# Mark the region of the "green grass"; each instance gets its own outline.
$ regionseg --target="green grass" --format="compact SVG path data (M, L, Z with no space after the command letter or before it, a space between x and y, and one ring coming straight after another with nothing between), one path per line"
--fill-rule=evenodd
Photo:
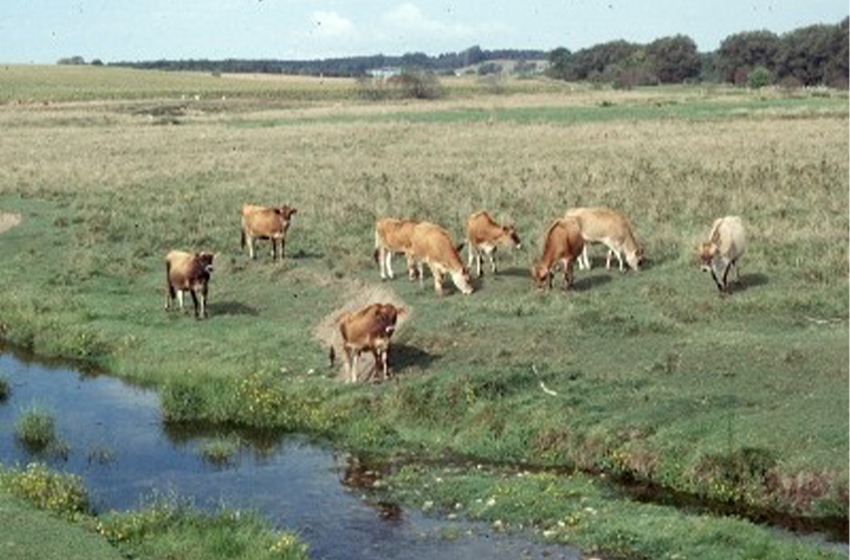
M506 532L531 529L545 541L576 544L586 552L616 558L656 559L669 558L796 560L822 558L845 558L839 550L820 549L787 540L768 529L731 517L724 518L705 514L686 514L674 508L616 499L592 478L582 474L560 475L524 471L504 473L485 468L473 469L406 467L390 477L382 487L388 495L432 514L455 514L468 519L487 522L497 531Z
M168 420L202 420L310 432L366 452L415 456L470 456L489 462L565 466L629 476L701 496L808 516L847 515L848 295L846 250L848 151L846 99L758 99L736 91L709 99L698 89L631 91L589 91L538 98L485 96L410 106L345 104L309 109L303 118L281 108L245 109L232 118L214 114L187 115L186 126L152 126L147 115L122 115L102 104L61 107L44 114L7 105L0 113L0 121L15 123L17 141L0 148L0 210L22 213L23 223L1 235L0 334L41 354L81 360L160 390ZM396 336L390 358L399 382L351 387L337 382L327 364L327 341L314 336L318 324L379 284L371 254L373 221L380 216L410 216L442 223L460 240L465 216L483 208L518 226L525 250L499 254L502 274L484 278L473 296L437 296L402 279L380 285L385 295L403 301L412 314ZM536 292L527 272L548 223L572 204L617 206L630 216L650 258L648 270L624 275L599 269L577 273L576 289L570 294ZM694 262L694 250L715 217L742 214L750 231L750 249L742 262L744 286L723 299ZM175 248L217 251L210 296L209 321L164 312L164 254ZM283 266L270 263L266 252L250 263L238 247L240 203L292 203L297 209ZM271 127L231 126L252 123L290 123Z
M37 451L46 450L51 444L55 444L58 440L55 427L55 417L54 413L37 405L34 405L21 411L15 423L15 432L17 439L21 442L29 449Z
M0 547L4 558L25 559L92 559L133 558L154 560L166 558L233 560L304 560L308 558L306 544L290 533L275 531L254 513L223 509L214 513L204 513L176 499L159 499L143 509L126 512L109 512L97 517L92 515L87 492L78 476L53 472L40 464L31 464L24 470L0 469Z
M234 438L215 438L202 443L200 447L200 453L204 460L214 465L224 466L232 463L239 451L240 443L238 439Z

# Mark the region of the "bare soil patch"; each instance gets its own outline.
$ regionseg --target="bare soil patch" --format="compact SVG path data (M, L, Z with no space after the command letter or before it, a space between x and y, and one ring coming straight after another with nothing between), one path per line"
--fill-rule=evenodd
M412 310L387 284L368 284L360 282L352 282L346 289L343 296L344 304L327 315L316 325L313 331L314 338L327 348L333 348L336 355L339 368L336 373L336 377L341 380L345 380L344 363L344 356L341 337L337 325L337 320L342 313L356 311L368 305L375 303L388 303L406 308L408 312L405 316L399 317L395 334L396 339L405 324L412 314ZM358 362L357 375L358 379L364 379L372 372L375 365L371 354L363 353Z

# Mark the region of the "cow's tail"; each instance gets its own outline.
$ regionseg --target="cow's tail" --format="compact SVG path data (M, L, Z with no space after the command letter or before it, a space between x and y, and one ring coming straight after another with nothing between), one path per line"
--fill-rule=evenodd
M244 227L241 231L241 248L244 249L246 245L246 237Z

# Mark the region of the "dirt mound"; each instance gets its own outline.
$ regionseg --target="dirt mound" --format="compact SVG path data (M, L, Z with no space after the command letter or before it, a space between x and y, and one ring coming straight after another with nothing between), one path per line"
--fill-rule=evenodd
M380 284L353 283L345 292L343 299L346 303L324 317L316 326L313 331L314 338L327 348L333 347L339 368L336 374L338 378L342 379L344 375L344 362L341 337L338 330L336 321L342 313L356 311L368 305L375 303L387 303L406 308L408 312L405 316L399 317L395 337L399 335L405 323L412 316L412 309L388 286ZM374 367L374 361L370 353L363 353L358 363L357 377L361 379L371 372Z
M0 234L5 232L20 224L22 219L20 214L0 212Z

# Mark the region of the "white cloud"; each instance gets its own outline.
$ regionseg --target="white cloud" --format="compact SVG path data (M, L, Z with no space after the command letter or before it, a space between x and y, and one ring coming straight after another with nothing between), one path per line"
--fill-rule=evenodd
M391 28L385 31L398 33L398 32L458 39L473 39L482 34L500 33L509 31L508 26L500 24L487 24L473 25L461 23L449 23L429 18L413 3L408 2L400 5L384 14L382 19L385 25Z
M336 38L349 35L354 32L355 28L354 24L348 19L333 11L315 11L311 16L311 20L314 26L314 32L321 36L332 38Z

